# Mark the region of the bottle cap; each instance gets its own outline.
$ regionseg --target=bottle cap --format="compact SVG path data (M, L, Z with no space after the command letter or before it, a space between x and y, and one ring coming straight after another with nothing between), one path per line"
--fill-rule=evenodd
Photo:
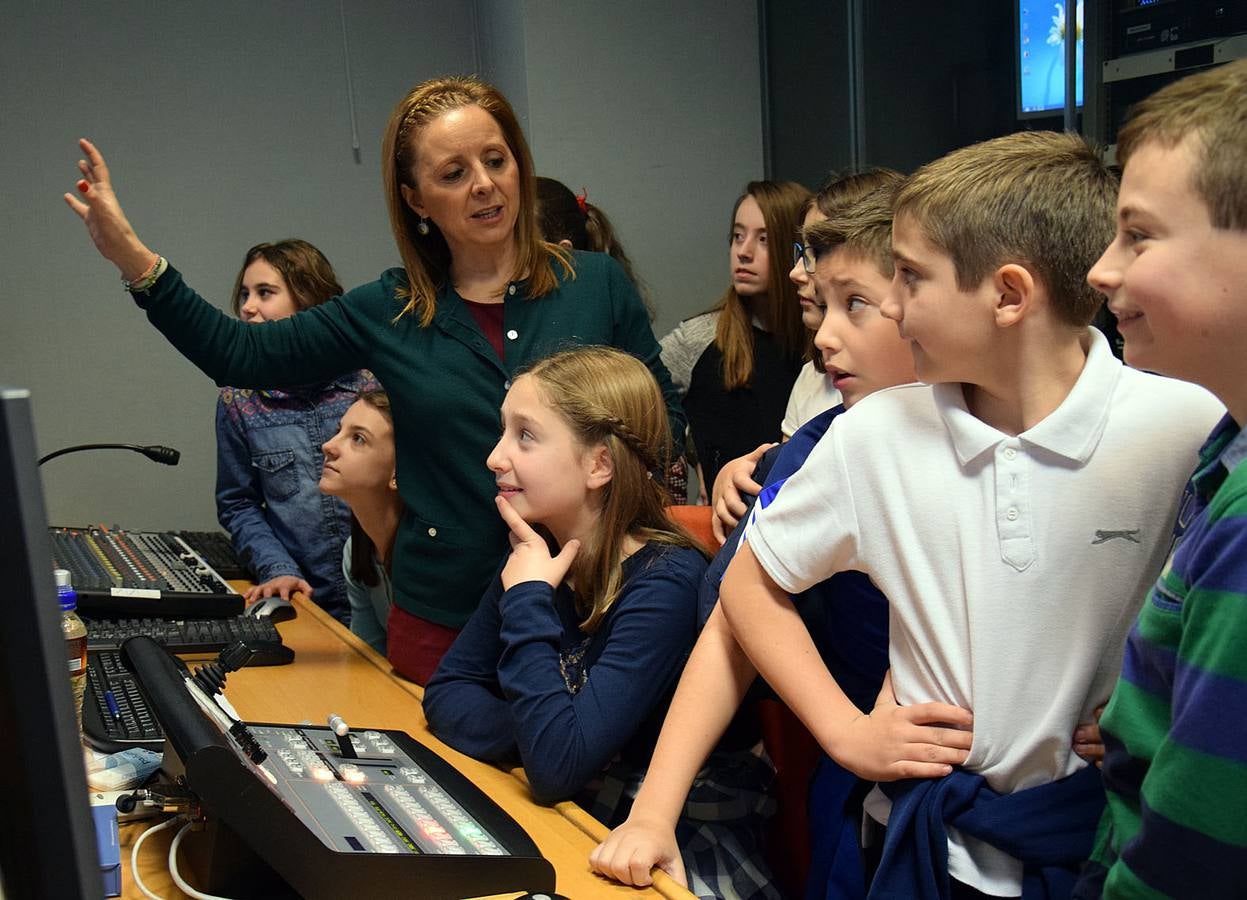
M75 610L77 605L76 595L71 582L71 574L67 569L59 568L54 570L54 576L59 600L62 611Z

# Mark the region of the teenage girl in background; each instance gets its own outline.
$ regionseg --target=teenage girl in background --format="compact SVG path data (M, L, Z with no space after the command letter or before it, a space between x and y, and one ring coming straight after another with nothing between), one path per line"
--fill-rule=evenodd
M606 253L618 263L640 294L652 321L655 313L645 290L609 219L601 208L588 201L587 195L575 195L563 182L539 175L536 179L539 226L546 240L570 249Z
M734 207L729 246L730 286L713 310L687 320L661 340L662 357L677 388L685 392L684 406L701 471L702 494L706 494L721 466L778 435L786 404L809 342L794 285L788 280L785 261L797 237L802 205L810 195L804 187L791 182L752 181Z
M799 372L791 390L780 430L784 441L788 440L807 420L840 403L840 394L826 377L821 353L812 340L824 317L825 304L817 295L811 278L814 268L813 254L805 244L805 232L809 226L826 219L842 179L832 175L803 206L800 231L794 246L793 265L788 274L796 289L803 324L810 334L810 341L807 353L808 359Z
M301 591L340 621L349 623L349 608L340 563L343 546L350 532L350 513L344 503L317 490L323 459L320 448L338 429L339 420L361 391L378 386L368 370L346 372L325 382L263 390L226 387L221 390L216 410L217 462L216 502L219 522L231 536L236 553L252 569L259 584L247 591L246 600ZM329 261L316 247L301 239L259 244L247 251L233 291L233 313L252 325L284 319L343 293ZM285 383L277 372L272 382Z
M707 565L704 555L664 511L665 494L654 476L666 463L669 427L654 377L635 358L607 348L596 347L557 353L515 379L502 408L502 436L487 460L498 486L497 509L511 531L512 551L498 577L427 685L423 707L431 731L459 751L490 762L519 758L538 802L573 799L607 826L622 821L641 782L667 703L698 629L697 590ZM721 784L720 809L705 803L705 818L728 817L748 799L737 783ZM698 845L692 834L703 822L682 821L693 852L734 847L729 825ZM690 871L703 871L690 856Z
M394 601L390 575L394 541L403 507L397 488L393 419L388 395L379 390L363 392L342 417L338 433L323 445L325 461L319 485L322 492L345 501L351 510L351 530L340 558L350 604L352 632L384 656L386 649L387 620Z

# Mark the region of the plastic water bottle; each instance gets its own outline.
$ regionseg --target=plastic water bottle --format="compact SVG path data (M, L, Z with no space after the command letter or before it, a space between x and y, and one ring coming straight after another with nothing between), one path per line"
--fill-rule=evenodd
M70 571L63 569L56 569L54 574L61 610L61 624L65 640L69 671L79 732L82 730L82 707L86 683L87 665L87 629L76 611L77 602L76 593L72 587Z

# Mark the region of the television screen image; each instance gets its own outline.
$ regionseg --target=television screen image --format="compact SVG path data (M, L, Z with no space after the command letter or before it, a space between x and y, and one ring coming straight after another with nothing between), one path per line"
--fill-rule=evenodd
M1049 0L1018 0L1017 12L1018 106L1019 117L1031 117L1058 112L1064 108L1065 78L1065 27L1066 3ZM1076 32L1076 105L1082 107L1084 74L1083 1L1077 0L1075 10Z

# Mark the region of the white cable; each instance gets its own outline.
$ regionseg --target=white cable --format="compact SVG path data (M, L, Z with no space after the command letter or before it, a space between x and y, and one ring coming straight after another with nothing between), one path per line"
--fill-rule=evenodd
M232 900L232 898L227 898L201 892L196 890L183 879L179 871L177 861L177 852L183 837L191 828L193 823L188 820L174 837L169 850L168 863L169 872L178 888L188 895L196 900Z
M149 890L143 883L138 868L138 858L141 846L149 836L157 832L171 827L184 819L184 816L175 816L165 822L154 825L143 831L135 841L132 847L131 858L131 875L135 884L144 895L152 900L164 900L160 896Z

